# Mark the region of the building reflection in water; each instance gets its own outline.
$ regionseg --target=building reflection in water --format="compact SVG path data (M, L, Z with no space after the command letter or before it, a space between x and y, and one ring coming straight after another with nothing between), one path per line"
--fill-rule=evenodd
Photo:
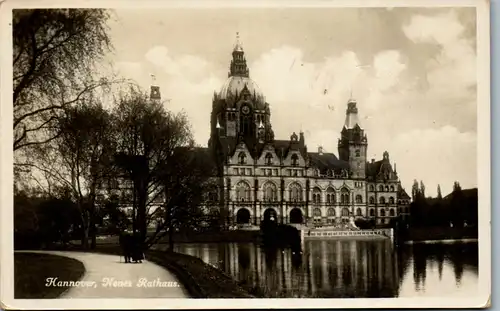
M257 288L269 297L392 297L397 295L398 276L396 254L390 241L316 240L305 242L303 254L294 254L289 250L264 249L258 245L250 243L192 244L177 244L177 251L198 257L231 275L238 281L250 287Z
M294 254L289 250L265 249L253 243L209 243L203 244L189 243L176 245L177 251L197 257L229 274L239 282L251 288L255 288L266 297L327 297L331 298L354 297L387 297L428 295L439 296L475 290L477 284L478 251L477 244L427 244L396 248L387 240L370 241L340 240L313 240L305 242L303 254Z

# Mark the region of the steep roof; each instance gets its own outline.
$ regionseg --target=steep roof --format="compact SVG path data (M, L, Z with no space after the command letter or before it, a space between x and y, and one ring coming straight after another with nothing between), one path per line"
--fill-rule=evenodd
M349 169L349 162L339 160L333 153L314 153L310 152L312 153L308 153L309 158L311 167L315 167L321 170L321 171L329 169Z
M403 189L400 183L398 186L398 196L400 199L407 200L411 200L411 198L407 193L404 188Z

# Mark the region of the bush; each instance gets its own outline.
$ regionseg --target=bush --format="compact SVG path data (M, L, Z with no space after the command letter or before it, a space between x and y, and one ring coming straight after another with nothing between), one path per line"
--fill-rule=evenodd
M375 228L375 220L373 219L356 219L355 222L355 224L358 228L363 229L371 229Z

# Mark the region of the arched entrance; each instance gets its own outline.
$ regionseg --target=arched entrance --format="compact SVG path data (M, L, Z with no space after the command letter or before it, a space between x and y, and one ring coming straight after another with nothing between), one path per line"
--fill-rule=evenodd
M300 224L303 223L303 218L302 211L298 208L293 208L290 212L290 223L296 224Z
M248 209L244 208L240 208L238 211L236 216L237 220L236 219L237 224L248 224L250 221L250 213Z
M263 221L266 222L276 222L278 221L276 212L275 210L271 208L267 208L264 212L263 217Z

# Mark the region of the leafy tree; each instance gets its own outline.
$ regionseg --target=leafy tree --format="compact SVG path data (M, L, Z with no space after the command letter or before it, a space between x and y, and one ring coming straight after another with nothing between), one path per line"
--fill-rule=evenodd
M33 161L20 164L32 168L35 172L41 172L46 175L48 187L67 189L71 198L80 212L82 231L82 246L88 247L88 237L92 237L92 247L95 246L96 197L98 193L99 186L112 168L112 157L114 150L114 134L110 114L97 102L87 102L85 105L65 108L64 114L57 118L54 123L52 131L58 133L55 139L42 145L38 145L31 148Z
M110 16L108 11L99 9L20 9L13 12L13 110L14 150L21 150L27 147L48 142L56 138L59 133L52 130L59 116L63 115L67 107L78 103L98 88L108 85L107 80L95 78L96 64L112 47L107 31L106 23Z

